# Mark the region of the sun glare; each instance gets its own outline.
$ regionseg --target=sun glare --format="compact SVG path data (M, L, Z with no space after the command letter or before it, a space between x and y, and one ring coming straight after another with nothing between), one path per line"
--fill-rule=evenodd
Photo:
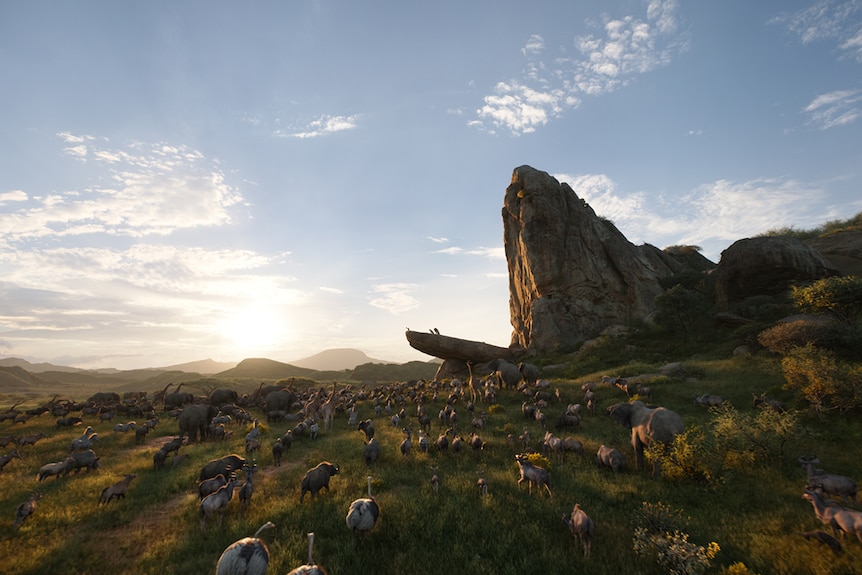
M290 334L287 324L277 310L261 305L237 309L230 313L225 319L220 329L221 333L233 346L234 352L254 354L285 346L285 342Z

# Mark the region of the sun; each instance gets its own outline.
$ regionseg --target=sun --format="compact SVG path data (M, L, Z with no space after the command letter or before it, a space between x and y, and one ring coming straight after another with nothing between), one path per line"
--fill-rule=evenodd
M219 328L221 333L232 345L235 352L245 352L256 353L284 347L284 342L289 338L290 332L288 325L279 310L265 305L251 305L230 311L227 315Z

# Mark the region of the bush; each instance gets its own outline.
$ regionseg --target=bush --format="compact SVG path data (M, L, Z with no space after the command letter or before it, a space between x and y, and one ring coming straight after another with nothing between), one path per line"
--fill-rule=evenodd
M720 550L719 544L711 542L705 547L697 545L689 541L689 535L683 531L685 524L679 512L672 509L660 502L654 505L644 501L641 511L635 521L633 547L636 554L647 557L654 557L656 561L672 575L699 575L710 567L713 559Z
M838 410L840 414L859 408L862 404L862 368L839 361L830 351L808 344L794 349L782 359L782 366L786 383L784 387L800 393L818 413Z
M738 562L722 568L720 575L757 575L757 573L749 569L743 562Z
M709 305L705 297L699 292L685 287L681 284L677 284L655 298L656 311L655 318L656 323L666 328L672 333L679 333L683 341L688 341L696 325L707 320L709 309Z
M786 355L796 348L810 344L829 349L833 349L839 345L840 337L835 327L827 322L806 320L798 320L789 322L783 322L760 332L757 337L758 343L773 352Z
M801 309L832 316L842 323L848 326L858 326L862 318L862 277L854 276L839 276L820 279L805 287L794 287L792 291L792 298L795 304Z
M669 479L717 482L729 474L745 472L766 464L783 455L785 443L802 435L804 431L798 422L798 414L794 411L762 410L753 415L741 415L729 402L710 410L713 416L707 427L691 426L684 432L676 436L670 447L669 456L663 460L663 473Z

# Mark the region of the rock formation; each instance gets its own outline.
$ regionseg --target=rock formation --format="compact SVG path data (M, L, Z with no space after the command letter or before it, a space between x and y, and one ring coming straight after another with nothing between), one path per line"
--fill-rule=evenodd
M840 274L838 269L813 248L798 239L785 236L770 236L738 240L722 252L720 262L715 273L715 299L717 308L727 311L733 311L734 304L752 296L761 295L777 296L786 293L794 285Z
M805 240L805 243L816 250L840 271L842 275L862 275L862 232L854 230L846 230L838 232L826 234L813 239Z
M738 314L735 304L755 295L781 296L798 284L833 275L859 274L862 270L862 233L853 231L834 233L803 242L783 235L739 240L724 251L717 265L702 256L694 246L674 246L661 250L649 244L634 246L610 221L601 217L565 183L560 183L548 174L525 165L515 169L505 195L502 212L505 252L508 263L512 336L509 349L436 334L406 332L411 347L454 363L446 368L453 373L464 370L464 361L484 362L493 357L514 358L528 353L549 354L573 350L578 344L598 336L610 325L627 323L636 319L648 319L655 310L655 299L668 285L667 279L696 279L710 296L714 288L716 307L723 311L714 317L719 324L734 328L751 320Z
M511 347L539 353L549 353L573 349L578 342L594 337L610 324L625 323L637 318L647 318L654 310L654 298L664 292L658 280L692 269L680 259L647 244L636 246L628 241L610 221L599 217L587 203L578 197L568 184L559 182L548 174L527 165L515 169L506 193L502 213L504 228L504 245L508 265L510 294L510 316L513 329Z

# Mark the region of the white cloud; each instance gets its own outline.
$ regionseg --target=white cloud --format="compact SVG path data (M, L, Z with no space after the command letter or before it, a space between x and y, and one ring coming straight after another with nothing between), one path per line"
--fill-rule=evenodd
M0 231L7 242L19 242L41 237L65 237L99 233L130 237L142 237L150 235L167 235L181 229L223 225L231 222L230 208L242 202L242 195L225 181L222 172L198 152L181 146L136 143L125 149L89 149L89 155L97 172L93 180L104 184L77 190L69 190L40 197L34 195L32 204L17 210L0 210ZM64 139L70 141L83 138L65 134Z
M493 259L505 259L505 247L497 247L493 248L481 247L467 250L456 246L437 250L431 253L439 254L454 255L463 255L478 256Z
M276 130L275 135L281 137L290 137L302 139L313 138L346 130L355 129L358 125L358 117L354 115L352 116L323 116L316 120L312 121L307 125L296 131Z
M8 192L0 193L0 205L10 202L20 202L28 200L28 196L25 191L19 190L13 190Z
M818 127L823 130L852 123L862 115L862 90L839 90L817 96L804 110L810 117L809 123Z
M862 11L862 0L819 0L809 7L790 14L783 14L776 18L772 22L786 25L788 30L798 35L803 45L818 41L835 41L842 54L862 62L862 27L856 14Z
M542 36L534 34L527 41L521 52L527 58L523 78L498 82L493 89L493 93L484 97L484 105L476 111L477 119L470 120L466 125L493 132L504 128L514 135L530 133L569 110L580 107L584 95L600 95L617 89L637 76L669 63L675 54L686 48L685 38L677 35L677 4L675 0L651 0L647 8L645 20L629 16L619 19L606 19L601 34L581 36L573 40L581 57L560 56L553 58L550 66L540 58L546 47Z
M834 216L826 210L818 215L812 208L825 200L827 192L819 186L789 179L762 178L741 182L722 180L702 185L685 196L668 201L661 197L640 192L624 195L617 190L614 182L606 175L573 175L558 174L553 177L569 184L577 195L586 201L599 216L608 217L632 243L648 243L663 247L677 244L698 245L704 248L704 255L714 261L718 259L719 251L734 241L786 226L816 226Z
M494 88L495 95L485 96L485 104L477 113L480 118L487 119L496 127L506 127L515 134L522 134L534 132L536 127L547 124L549 118L560 114L563 110L561 103L564 95L561 91L541 92L515 82L508 83L500 82Z
M543 37L539 35L535 34L530 37L522 50L523 55L531 54L535 54L539 53L543 50L545 46Z
M403 283L390 283L388 284L377 284L372 287L372 291L378 295L369 301L370 305L387 311L394 315L398 315L416 308L420 305L419 302L411 293L419 287L415 284Z

